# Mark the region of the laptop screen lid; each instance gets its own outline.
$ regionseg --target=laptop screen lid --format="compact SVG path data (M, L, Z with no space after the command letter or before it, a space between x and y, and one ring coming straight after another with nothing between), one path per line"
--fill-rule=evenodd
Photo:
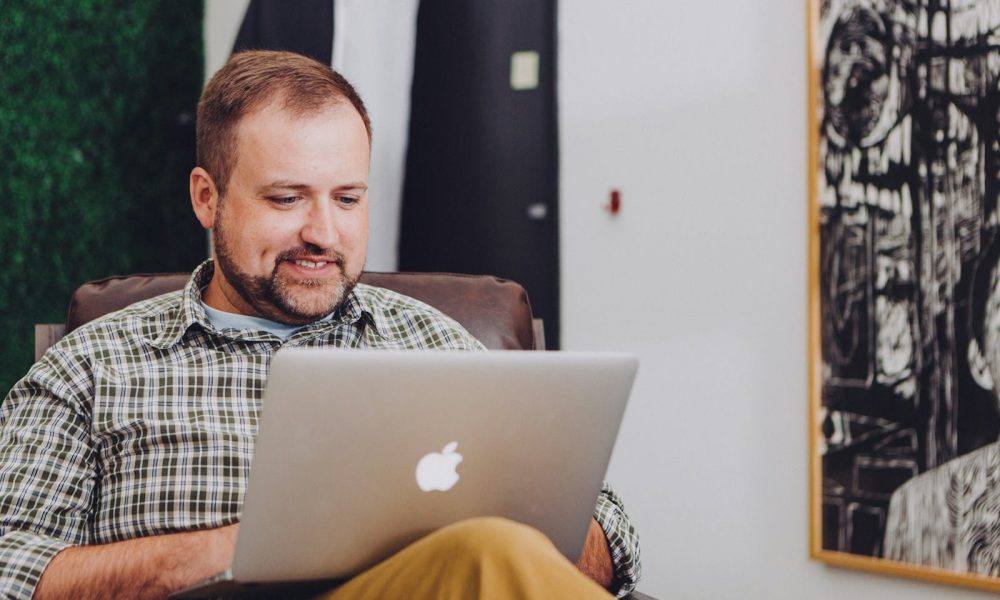
M279 351L272 359L232 572L237 581L272 582L340 578L356 574L438 528L466 518L495 515L526 523L545 533L569 560L578 560L637 367L635 356L613 353L527 352L367 351L291 348Z

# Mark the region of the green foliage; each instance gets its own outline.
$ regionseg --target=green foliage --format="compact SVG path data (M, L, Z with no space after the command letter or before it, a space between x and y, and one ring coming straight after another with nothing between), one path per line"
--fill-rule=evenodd
M192 216L187 195L187 174L193 164L193 117L203 77L202 0L0 0L0 289L0 392L9 388L31 365L34 323L64 321L69 295L83 281L110 275L137 272L189 270L206 255L206 237Z

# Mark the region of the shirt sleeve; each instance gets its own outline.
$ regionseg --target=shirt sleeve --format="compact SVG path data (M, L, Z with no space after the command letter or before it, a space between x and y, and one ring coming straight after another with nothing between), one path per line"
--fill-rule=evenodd
M87 542L87 525L94 480L90 439L89 415L74 399L74 380L87 377L68 360L49 358L38 363L13 387L0 407L0 598L31 598L42 574L51 559L62 549Z
M603 529L608 541L614 569L614 576L611 591L619 598L627 595L633 591L641 576L640 550L638 536L625 510L622 500L608 483L604 482L597 501L594 516Z

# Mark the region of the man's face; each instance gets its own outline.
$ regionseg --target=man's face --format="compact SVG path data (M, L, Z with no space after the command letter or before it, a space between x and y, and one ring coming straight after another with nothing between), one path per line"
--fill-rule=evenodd
M319 319L333 311L355 285L365 262L368 223L367 184L369 164L369 140L361 117L348 102L337 103L311 115L298 117L282 109L278 101L243 118L238 125L238 156L223 198L218 199L211 225L214 236L217 267L204 301L215 308L292 324L305 324Z

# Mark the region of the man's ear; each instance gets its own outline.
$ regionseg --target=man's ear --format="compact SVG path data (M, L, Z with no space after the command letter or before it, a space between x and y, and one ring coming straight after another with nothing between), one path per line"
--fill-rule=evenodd
M967 354L968 362L971 374L976 383L986 390L994 391L994 382L990 372L989 365L978 344L977 339L972 339L969 343Z
M213 227L217 211L219 196L215 182L205 169L196 166L191 172L189 179L189 189L193 210L203 228L209 229Z

